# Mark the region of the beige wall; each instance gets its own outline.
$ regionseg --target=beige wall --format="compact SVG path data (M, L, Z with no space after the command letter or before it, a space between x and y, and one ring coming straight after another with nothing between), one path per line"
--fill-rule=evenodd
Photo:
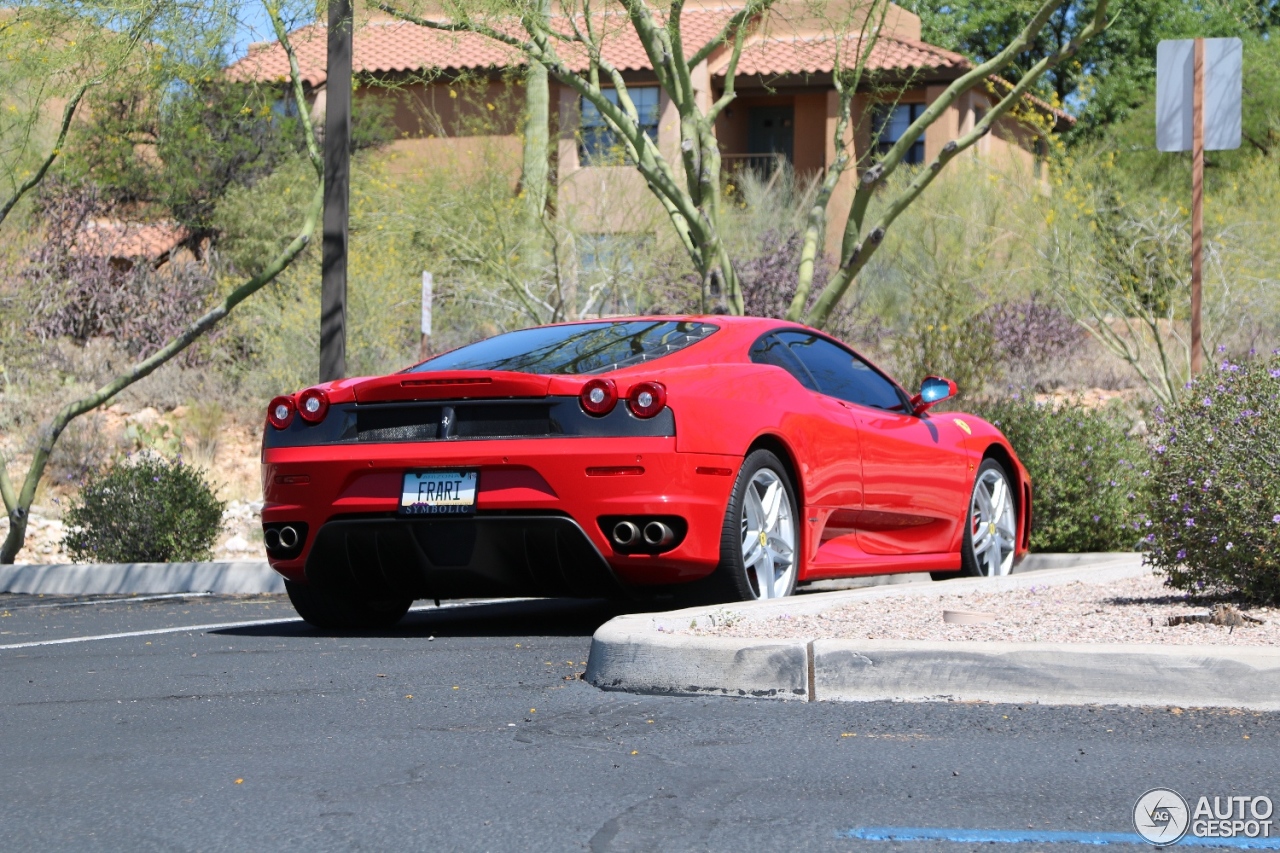
M393 123L400 138L479 136L515 134L523 102L523 87L502 81L489 81L485 83L455 84L443 81L428 84L416 83L393 87L365 86L357 90L356 110L361 100L379 102L390 109Z
M508 175L514 191L520 174L521 142L516 130L523 94L519 86L494 81L479 89L465 89L466 97L450 97L448 83L416 84L393 90L362 88L356 98L380 98L391 105L400 139L390 146L389 164L394 174L405 175L446 164L465 180L497 167ZM667 216L634 167L584 167L579 163L577 139L579 100L575 91L552 84L558 207L573 212L573 221L584 230L605 233L638 233L666 228ZM717 119L716 132L725 154L747 154L748 115L753 106L786 105L794 107L794 166L799 173L817 177L834 159L838 98L833 89L778 95L742 95ZM965 156L1001 167L1014 165L1034 174L1036 133L1011 119L1004 119ZM990 109L990 101L984 93L971 92L961 96L925 133L925 161L933 161L946 143L973 129L977 109ZM850 167L841 178L828 209L828 252L837 256L857 180L856 170ZM664 93L661 98L658 146L681 181L679 114ZM870 147L869 111L876 100L862 95L855 96L850 136L856 162ZM896 100L902 103L932 103L946 88L939 83L906 93ZM705 108L714 93L703 70L694 79ZM1047 189L1047 171L1041 167L1040 178Z
M820 5L810 0L778 0L771 8L765 27L776 34L821 35L836 32L856 32L863 27L871 4L866 0L830 0ZM896 5L889 5L884 11L882 34L898 38L919 41L921 37L921 23L918 16Z
M432 169L446 169L463 181L475 180L487 172L498 170L505 174L514 192L518 188L522 158L522 144L518 137L511 135L487 137L410 138L393 141L387 148L386 164L392 176L408 178Z

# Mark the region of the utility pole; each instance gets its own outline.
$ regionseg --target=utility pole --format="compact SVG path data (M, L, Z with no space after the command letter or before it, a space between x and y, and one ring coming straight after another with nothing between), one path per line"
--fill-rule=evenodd
M343 378L346 373L345 357L351 117L352 41L353 24L351 0L329 0L328 10L324 171L324 189L319 376L321 382Z

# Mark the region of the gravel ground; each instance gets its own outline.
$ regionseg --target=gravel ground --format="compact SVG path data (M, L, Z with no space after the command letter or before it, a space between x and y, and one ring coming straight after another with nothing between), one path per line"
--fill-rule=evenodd
M1233 628L1198 623L1168 626L1169 616L1208 613L1214 601L1188 601L1186 594L1167 588L1162 580L1151 575L1107 583L1075 583L1000 592L880 599L842 606L818 615L779 616L761 620L736 619L731 607L725 608L719 627L687 631L697 635L775 639L798 638L912 640L974 640L1211 645L1280 645L1280 608L1240 609L1265 623ZM965 626L944 623L943 610L977 611L997 614L995 623Z

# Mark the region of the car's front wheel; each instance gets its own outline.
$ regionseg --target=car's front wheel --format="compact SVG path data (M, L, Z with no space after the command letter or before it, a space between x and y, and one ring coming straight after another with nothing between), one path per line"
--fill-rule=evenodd
M787 470L775 454L766 450L757 450L745 458L728 505L721 541L721 559L716 573L722 597L732 600L748 600L788 596L794 591L799 567L799 529L797 505L793 488Z
M1017 528L1016 496L1004 467L994 459L986 459L979 468L972 493L962 551L962 574L969 576L1000 576L1009 574L1012 569L1016 552Z
M382 600L374 600L338 595L319 586L285 580L286 591L295 609L302 618L313 626L327 630L368 630L388 628L400 621L413 603L411 598L398 597Z

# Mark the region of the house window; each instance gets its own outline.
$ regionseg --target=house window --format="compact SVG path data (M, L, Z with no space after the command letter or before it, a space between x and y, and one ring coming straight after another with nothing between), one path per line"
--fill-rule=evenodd
M873 122L872 130L876 148L881 155L885 155L906 132L910 125L920 117L926 108L926 104L881 105L875 109L872 116ZM903 162L909 164L918 164L924 162L924 139L922 134L906 153Z
M583 99L581 103L581 126L579 148L580 162L584 165L622 165L628 162L625 146L608 124L595 105ZM659 117L659 88L655 86L631 88L627 90L636 108L640 126L652 141L657 141ZM614 104L618 103L617 90L607 89L602 93Z

